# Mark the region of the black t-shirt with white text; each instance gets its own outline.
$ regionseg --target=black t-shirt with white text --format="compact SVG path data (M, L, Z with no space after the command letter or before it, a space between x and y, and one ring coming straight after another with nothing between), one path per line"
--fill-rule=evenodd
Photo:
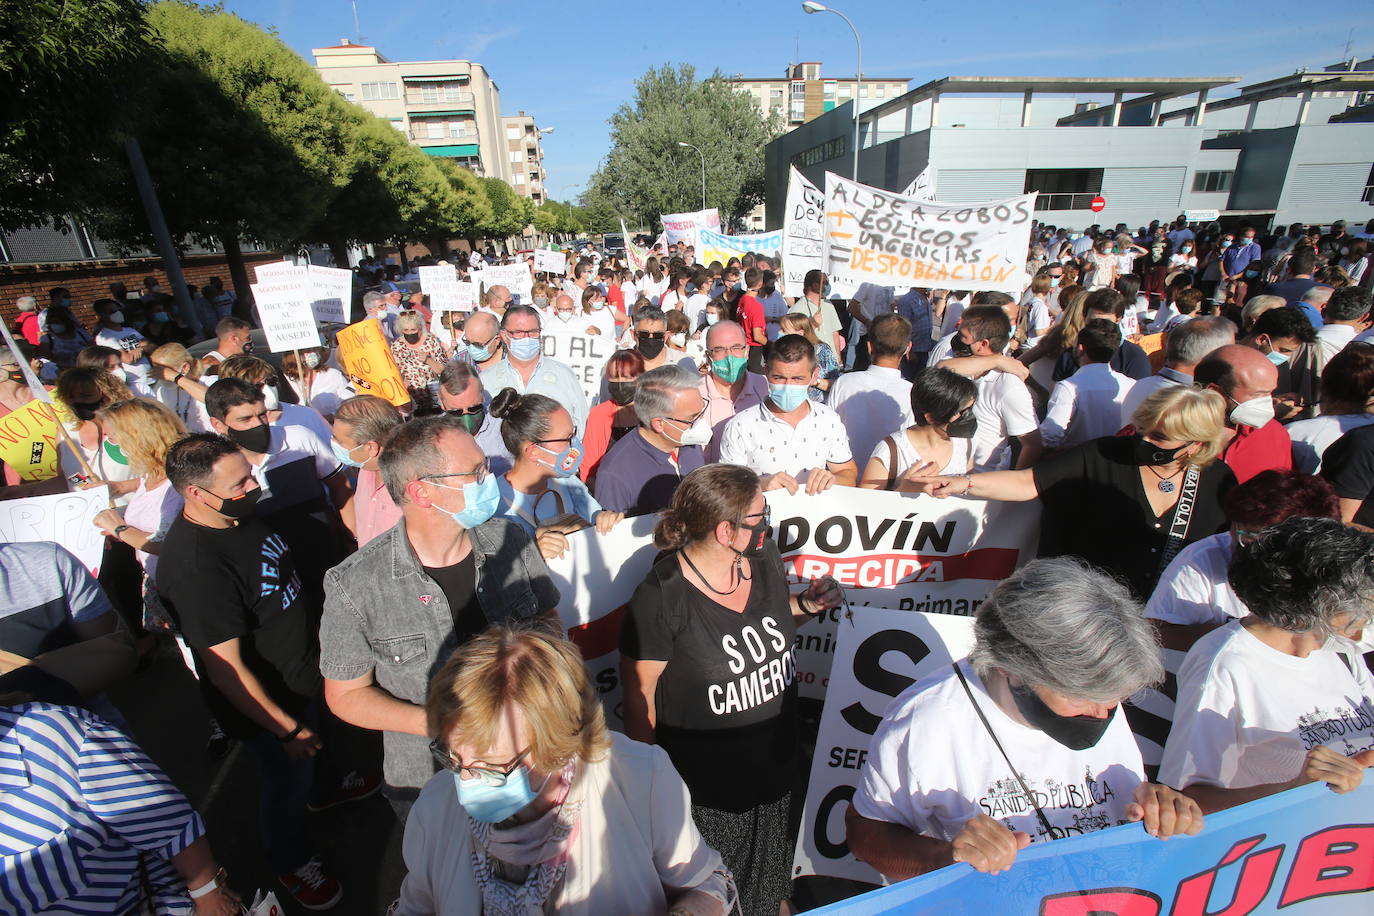
M694 803L721 810L742 811L779 799L793 786L799 753L794 654L795 631L781 558L774 542L766 540L763 554L746 564L745 574L752 576L749 602L741 614L724 607L684 577L676 552L661 556L628 604L621 633L621 652L631 659L667 661L656 688L656 741L664 748L691 791Z
M164 540L157 567L158 594L189 645L198 652L238 638L242 660L275 702L294 715L299 715L320 691L317 639L311 634L297 568L283 538L257 518L246 519L231 528L217 529L198 525L180 515L171 525ZM212 688L213 711L226 731L243 737L260 729Z

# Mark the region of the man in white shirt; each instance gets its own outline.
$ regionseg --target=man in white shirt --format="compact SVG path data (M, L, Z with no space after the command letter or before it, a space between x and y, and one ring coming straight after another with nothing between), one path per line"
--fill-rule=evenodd
M563 280L563 291L576 303L580 303L583 290L587 288L591 282L593 267L590 261L579 261L574 269L573 278Z
M505 356L498 364L484 371L483 384L488 390L498 393L509 386L520 393L538 393L550 397L568 410L578 430L585 430L587 411L586 397L575 373L567 365L543 356L541 319L538 310L526 305L514 305L507 308L501 322L501 334Z
M143 354L149 343L137 329L124 325L125 316L122 304L112 299L99 299L92 306L98 320L95 337L96 344L118 351L123 369L145 392L148 388L148 376L150 364Z
M1172 245L1172 250L1178 251L1184 241L1193 241L1195 238L1195 233L1187 227L1185 220L1181 218L1175 221L1173 228L1166 236Z
M1096 232L1091 229L1090 230L1077 236L1074 240L1071 250L1074 257L1080 259L1091 250L1096 240Z
M1043 447L1067 449L1093 439L1112 435L1120 429L1121 404L1135 380L1111 370L1109 362L1121 342L1121 329L1109 319L1098 318L1087 322L1079 334L1075 349L1079 370L1055 386L1049 399L1046 417L1039 427Z
M911 323L895 312L877 316L870 325L867 342L871 363L866 370L841 374L832 384L828 394L828 404L839 416L847 430L852 456L869 456L883 437L914 424L911 408L911 384L901 376L900 364L911 348Z
M845 369L863 368L867 354L858 344L867 332L869 324L876 316L893 311L893 287L864 282L858 286L849 302L848 311L850 316L848 346L845 352Z
M973 409L979 423L974 438L973 471L1008 470L1012 467L1011 437L1018 440L1020 452L1016 462L1016 468L1029 467L1042 453L1042 445L1032 398L1022 376L1005 370L1013 360L1003 355L1011 336L1011 322L1004 309L997 305L975 305L965 311L959 328L951 340L952 358L940 361L940 366L974 379L978 386L978 396Z
M1317 342L1321 349L1322 363L1326 363L1354 339L1356 335L1371 327L1371 292L1367 289L1351 286L1332 291L1323 312L1325 324L1317 331Z
M803 480L807 493L818 493L836 484L854 486L858 473L843 423L833 410L808 398L808 390L819 378L814 346L801 335L783 335L772 345L766 367L769 395L767 402L736 414L725 427L720 456L721 462L744 465L761 474L764 490L783 488L794 494Z
M552 321L546 330L548 334L567 336L585 335L592 322L577 307L569 295L560 292L554 299L551 307Z
M1169 333L1165 347L1165 364L1157 373L1146 378L1134 381L1121 403L1120 428L1130 424L1135 411L1148 396L1163 388L1180 385L1192 385L1195 365L1213 351L1223 346L1235 343L1236 326L1229 320L1220 316L1204 316L1187 321Z

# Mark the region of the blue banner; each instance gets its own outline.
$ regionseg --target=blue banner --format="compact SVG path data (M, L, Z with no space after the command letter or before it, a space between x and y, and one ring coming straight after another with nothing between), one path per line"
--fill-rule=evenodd
M1374 784L1365 783L1354 792L1339 796L1320 784L1306 786L1208 816L1204 831L1196 837L1151 838L1138 823L1032 846L1020 853L1013 868L999 875L984 875L963 863L813 911L814 916L869 916L873 914L1031 914L1035 916L1242 916L1274 913L1331 916L1374 912Z

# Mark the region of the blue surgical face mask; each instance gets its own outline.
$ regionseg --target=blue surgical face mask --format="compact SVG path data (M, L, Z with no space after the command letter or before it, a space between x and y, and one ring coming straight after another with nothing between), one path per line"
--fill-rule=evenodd
M789 412L798 408L808 399L808 387L804 385L778 384L769 384L769 399L783 412Z
M167 323L170 319L168 313L164 311L154 312L153 321L161 323Z
M533 802L540 794L529 785L527 768L519 767L508 776L502 786L491 786L476 778L464 780L458 772L453 773L458 799L469 817L481 822L495 824L506 820Z
M362 445L356 446L352 450L343 448L336 440L331 439L331 448L335 458L343 464L355 468L361 468L365 462L356 461L352 457L352 452L357 450Z
M1052 276L1050 279L1051 288L1055 288L1059 287L1062 279L1062 277L1058 277Z
M720 319L718 314L711 312L707 312L705 315L705 321L708 326L716 324Z
M485 346L480 346L467 344L467 351L470 358L473 362L480 363L485 362L491 359L492 354L490 343Z
M1266 354L1267 358L1276 366L1281 366L1287 363L1289 359L1288 355L1281 353L1275 349Z
M430 483L440 488L462 490L466 507L457 513L437 505L432 505L433 508L449 516L459 525L467 529L472 529L491 519L499 507L500 493L494 474L488 473L481 482L465 484L461 487L453 487L431 480Z
M542 348L541 338L519 338L509 341L509 351L511 356L520 361L527 361L535 359L540 355Z

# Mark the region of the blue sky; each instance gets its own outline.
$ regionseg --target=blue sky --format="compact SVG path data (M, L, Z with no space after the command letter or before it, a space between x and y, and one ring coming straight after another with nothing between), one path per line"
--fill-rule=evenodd
M822 61L824 76L853 75L855 42L846 25L833 14L804 15L799 0L694 0L657 4L471 0L465 2L356 0L362 38L392 60L472 59L483 63L501 88L503 114L523 110L557 131L544 139L549 191L556 200L576 195L608 149L606 118L633 95L635 79L651 66L689 62L703 75L714 69L751 76L782 75L788 62ZM853 20L864 42L864 72L869 76L911 78L913 86L946 76L1237 76L1251 82L1338 61L1349 39L1353 55L1374 56L1374 3L1295 5L1289 0L1263 0L1215 6L1193 2L1027 3L991 0L980 3L931 3L924 0L838 0L834 5ZM226 0L226 9L277 33L308 60L311 48L356 38L350 0Z

